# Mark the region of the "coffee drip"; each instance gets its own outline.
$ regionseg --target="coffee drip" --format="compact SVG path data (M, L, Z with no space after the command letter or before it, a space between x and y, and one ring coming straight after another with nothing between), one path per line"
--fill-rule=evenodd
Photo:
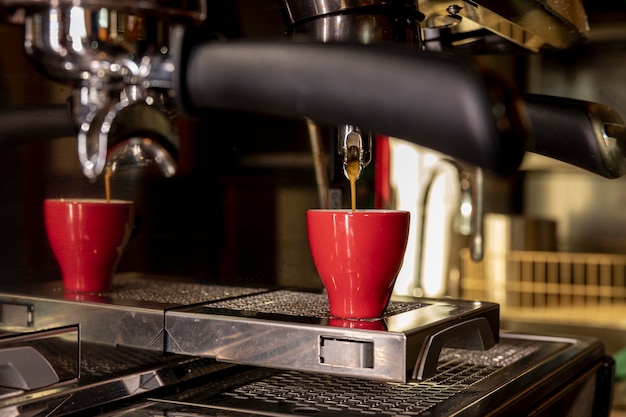
M359 174L359 162L357 158L348 162L346 170L350 184L351 196L351 206L353 214L356 210L357 201L356 190L356 182L358 178Z
M105 169L104 182L105 180L105 190L106 202L110 204L111 198L111 185L110 187L112 172L112 168L109 164Z

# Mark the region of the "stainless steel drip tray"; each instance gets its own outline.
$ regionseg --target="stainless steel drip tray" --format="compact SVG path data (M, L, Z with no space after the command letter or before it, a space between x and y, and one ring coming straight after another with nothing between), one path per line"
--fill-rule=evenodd
M499 321L499 310L497 304L457 300L436 300L416 299L394 300L390 302L382 318L377 320L341 320L329 316L326 295L322 293L282 289L225 300L168 310L165 315L166 351L212 357L220 361L282 369L289 369L388 381L405 382L407 378L422 379L434 373L441 348L445 346L482 350L492 347L497 340Z
M20 288L13 284L7 289L0 289L0 330L16 333L44 330L60 326L81 324L81 340L92 342L162 351L164 346L164 314L168 309L269 291L262 287L219 284L210 285L174 277L164 277L132 273L115 275L112 291L98 294L80 294L64 292L61 281L26 286Z
M120 401L135 401L134 398L154 392L174 392L182 383L196 383L201 378L206 378L210 375L215 375L234 365L219 363L209 358L191 358L179 355L165 355L161 352L82 342L80 349L80 375L73 379L31 389L22 389L4 390L5 394L0 398L0 416L36 416L93 415L99 414L108 406L115 408ZM68 344L55 340L38 346L39 352L52 362L63 362L64 351L73 347ZM63 364L72 368L72 362ZM95 408L99 411L83 411Z
M326 297L323 293L299 290L275 289L196 283L173 279L161 279L134 274L115 276L113 291L96 295L64 294L60 281L22 290L0 291L0 329L17 333L80 323L82 340L93 342L214 358L218 361L283 369L290 369L387 381L405 382L408 378L422 379L434 374L440 351L444 346L483 350L497 343L499 324L499 309L497 304L458 300L400 299L391 301L383 317L378 320L341 320L330 317Z
M155 397L139 411L120 412L118 416L133 417L160 415L210 416L293 415L354 416L370 415L427 416L496 416L529 415L529 409L550 398L573 381L584 381L572 395L589 394L600 387L599 374L610 378L610 370L602 371L603 346L598 340L511 334L503 334L498 344L484 353L448 348L442 350L436 373L428 379L403 383L372 381L313 373L255 368L171 396ZM576 409L577 415L591 415L591 401Z

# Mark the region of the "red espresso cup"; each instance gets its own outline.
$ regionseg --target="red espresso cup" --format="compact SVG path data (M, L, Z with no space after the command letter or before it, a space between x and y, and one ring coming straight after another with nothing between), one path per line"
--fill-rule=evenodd
M68 292L93 293L107 291L111 288L113 274L130 236L134 218L134 205L133 201L88 199L46 199L44 203L44 216L48 240L61 269L64 288Z
M408 239L410 215L407 211L384 210L320 210L307 210L307 228L310 249L315 266L327 292L331 317L347 319L372 319L381 317L388 303L396 279L402 265Z

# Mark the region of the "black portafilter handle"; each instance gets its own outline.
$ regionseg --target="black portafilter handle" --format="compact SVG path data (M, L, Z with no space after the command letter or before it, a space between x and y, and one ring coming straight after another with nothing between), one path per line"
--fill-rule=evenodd
M518 98L498 79L480 70L470 59L442 53L416 52L415 48L404 45L368 45L317 43L307 43L291 41L236 41L228 42L208 41L194 44L192 39L176 66L175 89L181 107L192 115L209 109L218 108L295 118L308 118L320 124L332 125L353 124L364 130L401 138L432 149L500 174L510 174L518 169L525 150L526 131L521 121Z
M528 120L529 134L528 151L550 157L579 167L608 178L618 178L626 173L626 125L618 113L610 107L597 103L567 98L528 94L521 97Z
M182 107L191 114L213 108L240 110L290 117L308 117L320 123L356 125L363 129L405 139L502 174L512 173L517 169L525 150L566 162L607 178L618 178L626 173L626 124L616 111L602 104L554 96L524 94L515 102L509 90L496 79L480 71L468 60L452 55L416 52L414 48L392 45L381 47L338 44L304 44L292 42L230 42L207 41L195 46L193 42L182 44L175 76L177 96ZM68 104L6 107L0 110L0 147L29 141L73 136L77 133ZM523 128L517 117L516 104L520 106L526 121Z

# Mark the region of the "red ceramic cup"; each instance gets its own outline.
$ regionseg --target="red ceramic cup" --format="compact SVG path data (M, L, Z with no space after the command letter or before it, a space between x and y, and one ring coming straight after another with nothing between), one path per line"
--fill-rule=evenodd
M328 294L330 315L334 317L348 319L369 319L381 317L388 303L395 281L403 262L409 231L409 213L404 211L385 210L313 210L307 210L307 225L309 244L314 263Z
M86 199L46 199L44 203L44 217L49 242L61 269L65 290L70 292L93 293L106 291L111 288L113 274L129 238L134 218L134 205L133 201Z

